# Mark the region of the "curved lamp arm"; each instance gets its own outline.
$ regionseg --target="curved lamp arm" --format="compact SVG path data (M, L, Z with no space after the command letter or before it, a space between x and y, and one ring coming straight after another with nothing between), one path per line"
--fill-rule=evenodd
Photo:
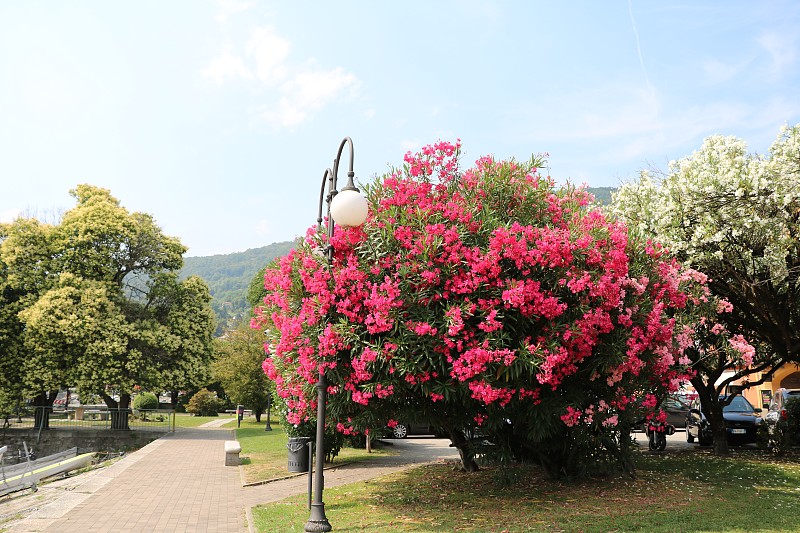
M368 213L368 205L366 200L355 185L353 180L355 175L353 170L354 160L354 152L353 143L350 137L346 137L341 141L332 169L328 168L323 172L318 210L317 225L321 229L323 221L323 202L327 204L327 236L328 244L325 250L327 258L331 263L333 250L330 243L334 233L335 224L338 223L343 226L360 226L366 220ZM348 180L341 192L337 190L338 175L339 165L345 145L349 145L349 165L347 174ZM327 182L327 195L326 192L326 180Z

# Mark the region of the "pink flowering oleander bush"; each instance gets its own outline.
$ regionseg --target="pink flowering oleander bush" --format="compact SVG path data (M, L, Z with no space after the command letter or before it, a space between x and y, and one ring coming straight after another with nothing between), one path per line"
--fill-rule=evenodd
M460 145L442 142L405 156L405 165L362 187L370 206L369 218L361 228L335 228L333 265L313 250L326 246L324 233L311 228L304 242L265 273L266 297L252 324L268 332L264 370L274 381L289 423L298 425L315 418L317 371L324 369L328 379L328 426L346 434L395 425L401 413L412 413L448 435L460 452L465 469L475 468L473 434L488 436L503 457L538 460L554 475L594 474L616 469L630 470L630 427L642 417L660 417L656 399L678 389L690 376L692 360L685 352L694 342L693 325L713 305L702 275L682 267L659 248L630 236L625 226L610 219L592 205L592 196L578 187L557 187L552 179L539 173L544 161L538 156L525 163L482 157L467 171L459 167Z

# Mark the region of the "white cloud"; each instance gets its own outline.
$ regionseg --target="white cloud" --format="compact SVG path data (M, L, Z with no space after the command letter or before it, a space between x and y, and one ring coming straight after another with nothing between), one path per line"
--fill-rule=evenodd
M230 78L236 79L253 80L254 76L244 63L241 58L233 54L230 49L226 49L218 56L204 69L201 72L204 77L211 79L220 85Z
M341 102L348 96L354 96L360 85L358 78L342 67L326 68L318 66L312 57L295 66L288 60L292 44L267 26L254 30L248 39L242 55L238 55L228 47L202 71L203 76L220 84L230 79L241 79L258 83L266 92L260 93L269 103L256 107L258 115L264 120L282 127L294 127L304 122L333 102Z
M406 153L410 151L413 152L418 151L422 146L421 142L417 140L412 140L404 140L400 142L400 146L402 151L402 153Z
M753 59L752 57L739 62L735 64L724 63L715 59L705 61L700 65L704 75L705 82L712 85L725 83L735 78L747 68L752 63Z
M772 62L770 69L770 75L774 78L780 78L783 74L785 70L795 62L796 54L796 46L797 36L794 34L780 34L771 32L762 34L758 40L759 45L770 55Z
M610 84L562 94L551 94L537 102L531 102L512 111L513 123L522 125L527 129L509 128L513 135L535 146L542 146L553 152L560 145L568 146L573 150L593 153L594 163L599 167L622 167L626 165L646 166L648 162L663 167L669 159L683 156L700 147L703 138L713 134L737 135L747 140L762 130L772 132L788 117L795 116L800 112L800 102L778 97L765 101L755 102L738 99L715 99L711 97L689 103L659 98L655 101L647 88L617 84ZM597 172L596 167L591 173L571 172L573 179L586 179ZM553 157L553 168L560 168Z
M270 86L275 84L287 76L288 67L285 63L291 47L289 42L278 35L270 28L259 28L254 31L249 40L246 49L247 56L254 59L256 66L256 73L260 81L266 85Z
M348 89L354 91L358 86L358 81L355 76L340 68L336 68L328 71L318 70L308 70L296 73L280 87L282 95L276 107L268 109L262 113L262 117L269 121L285 127L294 127L305 121L313 114L321 110L334 100L340 101L343 95Z
M530 116L533 124L540 125L529 138L536 140L553 141L571 141L577 139L607 139L625 135L637 135L658 130L660 119L660 104L656 95L647 88L618 84L610 84L567 93L553 94L520 110L514 110L512 114L516 121L519 116Z
M628 135L621 133L610 139L613 143L597 157L597 162L603 165L618 164L622 161L633 161L645 166L651 164L664 169L668 158L678 158L689 154L692 150L699 149L703 139L713 134L737 135L749 142L751 134L764 131L769 139L788 116L793 116L800 112L800 103L779 99L775 99L756 106L737 101L724 101L693 106L667 113L650 131L639 130ZM655 161L647 161L654 156L660 158Z

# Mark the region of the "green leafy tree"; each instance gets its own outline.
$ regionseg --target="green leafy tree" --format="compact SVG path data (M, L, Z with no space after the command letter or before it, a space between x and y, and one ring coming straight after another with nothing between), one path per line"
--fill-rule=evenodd
M210 306L211 297L206 283L198 276L191 276L180 282L172 272L158 276L149 291L150 298L147 307L150 316L158 322L162 341L151 349L151 357L156 361L157 367L153 387L159 387L170 392L172 408L177 408L178 396L181 391L195 390L209 382L210 368L213 351L213 333L215 329L215 315Z
M71 192L78 204L66 213L58 225L48 227L31 220L18 220L6 232L1 251L9 285L23 294L19 316L24 326L24 382L29 392L51 405L57 388L70 385L79 387L82 392L98 394L112 410L112 428L128 428L126 414L134 388L175 390L204 379L212 348L211 337L214 327L207 286L196 276L179 282L177 276L185 249L176 238L164 235L150 215L128 212L108 190L81 184Z
M211 391L206 388L203 388L192 396L186 407L186 411L191 414L197 416L218 416L219 411L223 408L225 402L217 396L215 392Z
M57 285L45 293L32 305L19 314L26 326L25 337L26 356L23 367L24 380L28 390L50 390L56 392L61 388L75 384L82 389L101 391L101 396L110 398L108 389L132 390L135 384L131 376L147 365L139 353L130 354L128 348L132 329L121 309L113 300L113 295L107 284L90 280L84 280L68 272L61 276ZM112 422L119 430L127 426L127 421L112 411ZM46 417L48 409L36 411Z
M800 361L800 130L799 126L783 128L766 156L748 154L746 144L740 139L715 135L706 139L698 151L670 164L667 173L642 172L638 180L623 185L615 197L614 210L627 224L646 237L659 241L683 262L705 273L712 292L732 304L730 311L720 315L721 321L732 334L745 336L758 349L745 361L731 359L725 350L697 352L693 366L697 373L692 382L700 396L703 410L712 425L716 452L726 453L727 445L722 408L726 402L718 398L729 384L744 378L749 386L757 385L786 363ZM749 377L758 372L764 373L759 381Z
M215 379L220 382L230 400L234 403L243 405L253 411L257 421L261 422L261 414L265 412L271 397L272 383L263 372L262 365L264 358L264 345L266 338L263 331L250 328L248 323L241 323L238 327L229 331L221 338L216 340L216 358L212 366L212 373Z
M26 384L34 398L37 427L47 427L49 410L56 398L59 387L68 382L68 367L51 364L39 374L27 375L25 370L30 363L30 358L25 349L25 327L18 314L35 302L56 277L51 264L53 253L51 242L52 226L30 219L19 218L12 223L0 225L0 389L9 402L13 397L18 401L23 396Z
M0 418L7 420L13 411L14 407L14 399L21 395L21 387L20 364L22 353L21 347L22 333L22 327L17 315L20 308L18 293L8 284L8 268L2 260L2 254L0 253ZM4 237L7 231L6 226L0 224L0 251Z

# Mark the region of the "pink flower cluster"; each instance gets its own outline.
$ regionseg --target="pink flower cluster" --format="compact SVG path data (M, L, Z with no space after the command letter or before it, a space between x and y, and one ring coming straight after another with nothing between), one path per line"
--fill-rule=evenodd
M579 188L556 189L554 180L540 175L535 165L482 157L466 172L458 168L459 143L440 142L405 157L405 169L391 172L366 188L372 212L363 228L337 228L331 243L335 252L332 266L312 252L325 238L311 231L305 243L265 272L267 297L253 324L270 331L270 355L263 366L296 418L308 419L319 369L328 369L332 381L331 416L350 416L349 428L360 425L365 406L379 406L398 392L447 409L447 399L439 390L463 390L475 404L479 425L505 408L561 403L564 424L593 423L615 428L619 417L640 390L675 390L689 375L685 353L694 341L694 330L676 318L689 306L709 300L703 275L683 268L657 246L632 240L625 227L590 207L591 195ZM568 404L569 390L586 391L603 398L581 406ZM745 345L732 338L731 345L747 358Z

